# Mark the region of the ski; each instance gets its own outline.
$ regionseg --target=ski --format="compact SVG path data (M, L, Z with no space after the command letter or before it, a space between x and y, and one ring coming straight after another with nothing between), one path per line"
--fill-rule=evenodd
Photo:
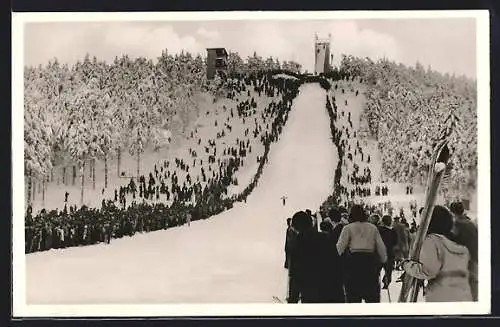
M274 296L273 296L273 299L275 303L286 303L279 298L280 297Z
M440 183L446 169L450 156L450 151L448 147L448 141L445 139L437 145L433 154L429 170L426 191L425 204L420 219L420 227L418 228L416 237L411 249L410 255L410 259L418 261L420 256L420 252L430 223L430 220L437 196ZM398 302L416 302L418 297L419 291L423 282L406 274L404 274L402 286Z

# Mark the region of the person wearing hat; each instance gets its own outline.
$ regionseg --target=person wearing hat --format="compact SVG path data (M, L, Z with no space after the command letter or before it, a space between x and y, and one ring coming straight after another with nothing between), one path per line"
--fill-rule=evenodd
M382 279L383 283L383 289L387 289L392 280L392 274L394 267L394 250L398 243L398 237L396 232L391 228L392 224L392 217L388 215L384 215L382 218L382 225L378 227L383 241L386 247L387 255L387 261L383 267L384 271L384 275Z
M426 302L467 302L473 300L469 279L469 267L470 255L467 247L459 244L452 240L453 217L447 208L438 205L434 207L431 218L427 234L424 240L418 261L409 260L405 260L402 264L405 273L415 278L428 281L426 288L425 297Z
M461 202L454 202L450 204L450 209L454 217L453 240L459 244L466 246L469 251L471 258L469 265L470 283L474 302L478 300L478 232L477 227L465 213L464 207Z
M352 222L344 227L337 243L337 249L340 256L348 251L345 268L346 272L346 292L347 302L352 303L359 303L364 300L367 303L373 303L380 302L380 285L379 278L380 268L387 260L387 254L386 249L377 227L367 221L368 218L362 205L354 205L351 209L349 215Z

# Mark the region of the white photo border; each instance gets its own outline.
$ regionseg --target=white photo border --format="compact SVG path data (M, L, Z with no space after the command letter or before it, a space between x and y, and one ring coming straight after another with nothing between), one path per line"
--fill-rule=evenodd
M12 268L13 317L144 317L217 316L337 316L424 315L464 315L489 314L491 310L491 267L490 200L490 87L489 12L485 10L452 10L448 11L333 11L274 12L270 11L206 12L156 12L112 13L108 12L88 13L12 13L12 101L12 165L13 169ZM450 18L476 18L478 136L478 206L479 252L479 301L475 303L388 303L366 304L197 304L147 305L27 305L26 300L26 257L24 247L24 165L22 164L24 155L23 129L24 121L23 113L24 85L23 81L24 57L24 24L29 22L122 21L166 21L253 20L271 20L380 19L418 19L421 18L441 19Z

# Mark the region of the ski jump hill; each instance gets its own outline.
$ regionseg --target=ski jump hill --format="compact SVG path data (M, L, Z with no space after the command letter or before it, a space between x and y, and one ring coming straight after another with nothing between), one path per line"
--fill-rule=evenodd
M288 120L277 143L272 144L268 156L268 163L264 168L257 185L245 202L236 202L233 208L209 219L192 222L190 226L183 226L112 240L109 245L102 244L32 253L26 256L27 300L28 304L133 304L140 303L157 304L180 303L271 303L274 295L284 299L287 287L287 271L283 268L286 219L298 210L310 209L315 211L333 191L334 172L338 162L338 152L331 139L330 119L326 106L326 98L335 96L341 108L351 112L355 127L360 125L363 100L361 91L358 97L351 90L363 88L360 83L339 81L339 88L327 91L317 83L303 83L293 103ZM399 284L392 284L391 299L397 299ZM372 155L376 163L378 159L374 145ZM280 198L284 196L288 197L284 207ZM385 290L382 294L382 301L388 301ZM344 107L346 99L350 105ZM343 86L346 93L340 91Z

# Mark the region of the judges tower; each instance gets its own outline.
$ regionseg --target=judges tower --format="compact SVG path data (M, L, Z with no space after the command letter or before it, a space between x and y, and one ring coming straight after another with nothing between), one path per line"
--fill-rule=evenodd
M330 50L331 34L329 34L327 39L322 39L318 38L317 34L315 34L315 64L314 71L315 75L328 72L330 69Z
M221 76L227 76L228 62L228 54L225 48L207 48L207 79L213 79L217 73Z

